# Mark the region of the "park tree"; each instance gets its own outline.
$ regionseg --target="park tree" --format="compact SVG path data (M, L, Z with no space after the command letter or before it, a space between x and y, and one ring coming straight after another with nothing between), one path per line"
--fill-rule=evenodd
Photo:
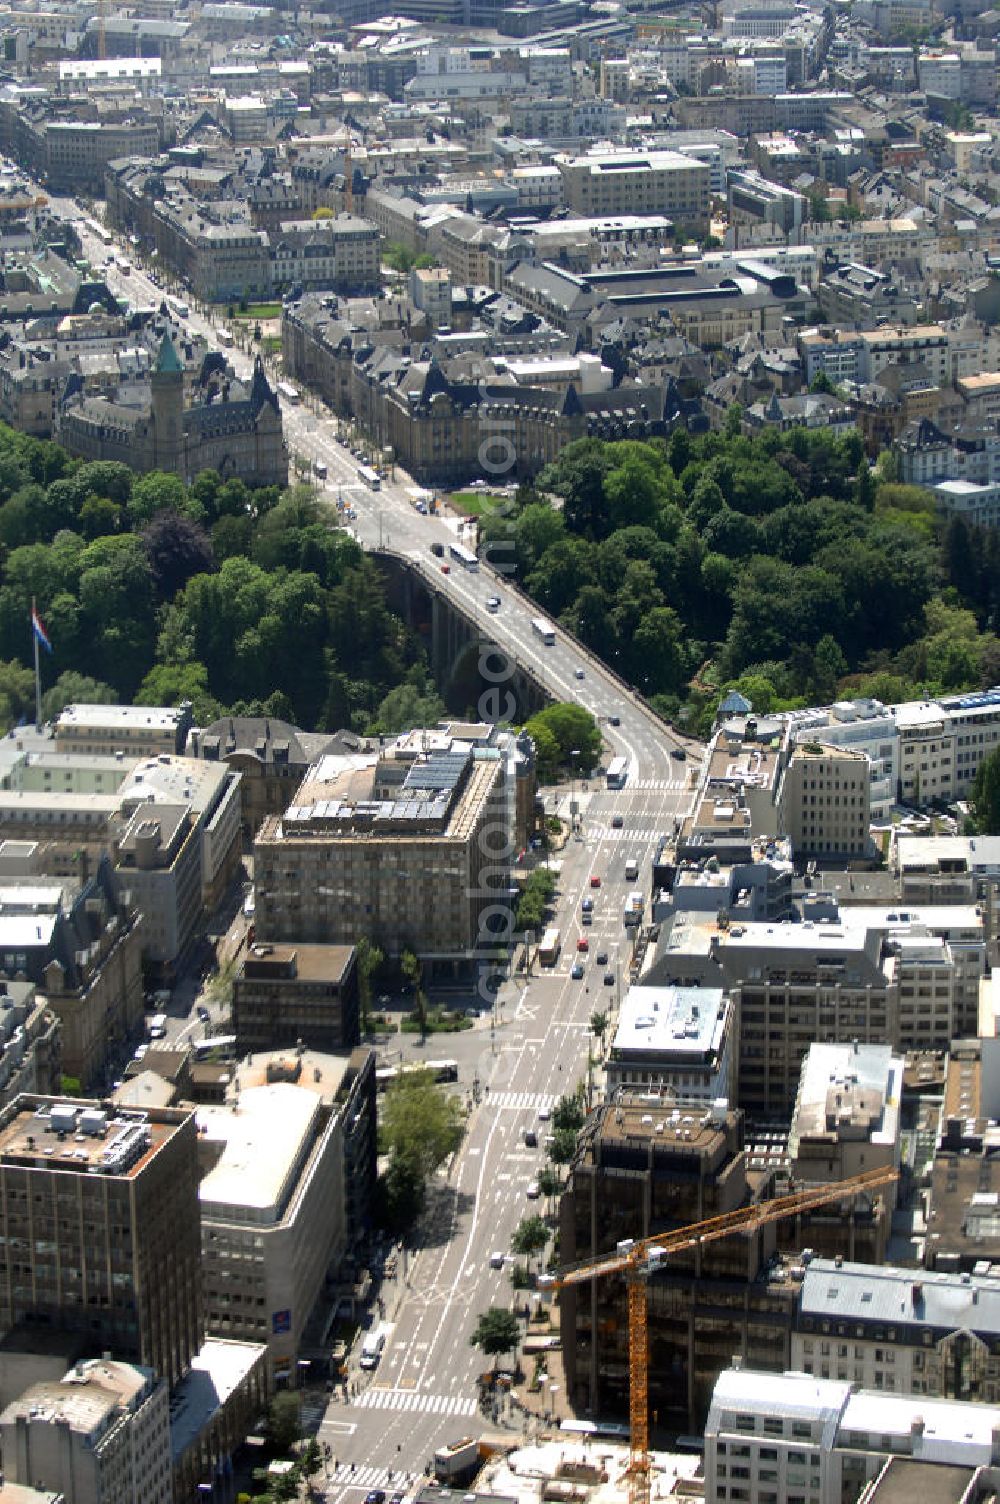
M427 998L423 986L423 973L422 964L416 954L410 949L404 949L400 959L400 969L404 978L412 990L414 1001L414 1011L418 1021L422 1038L426 1036L427 1024Z
M469 1339L470 1345L479 1348L485 1356L494 1358L494 1370L499 1356L513 1351L517 1346L520 1334L516 1316L510 1311L500 1307L493 1306L479 1315L475 1329Z
M267 1413L265 1433L269 1448L275 1455L288 1454L302 1435L300 1394L296 1391L287 1390L277 1393L272 1399Z
M385 1095L379 1136L381 1151L389 1156L391 1173L394 1166L415 1188L421 1205L427 1182L436 1169L456 1151L462 1139L463 1127L460 1104L456 1096L446 1092L434 1082L429 1072L417 1071L402 1076L391 1084Z

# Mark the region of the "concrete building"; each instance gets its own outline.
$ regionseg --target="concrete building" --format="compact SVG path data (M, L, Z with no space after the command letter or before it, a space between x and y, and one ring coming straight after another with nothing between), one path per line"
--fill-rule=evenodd
M56 1487L77 1504L173 1504L168 1391L167 1382L149 1370L106 1357L78 1363L61 1381L34 1384L0 1414L0 1432L5 1478L22 1485L40 1482Z
M733 222L739 224L770 223L787 233L800 227L807 216L808 201L803 195L781 184L767 180L758 172L752 169L738 171L730 170L728 177L728 194L730 214Z
M313 761L324 752L360 748L360 739L348 734L309 733L277 718L228 716L206 727L190 731L186 748L187 755L211 762L223 762L239 779L243 835L253 837L267 815L284 813Z
M233 983L233 1027L241 1052L290 1047L300 1041L311 1049L324 1051L349 1049L360 1042L359 989L355 949L344 945L291 945L255 943L244 954Z
M815 740L798 741L788 762L778 796L782 808L784 832L790 837L795 854L843 860L866 857L870 851L870 780L868 758L864 752L843 747L823 745L821 733Z
M150 813L159 806L189 809L198 847L202 905L210 910L216 906L226 891L239 865L241 824L240 775L221 762L162 754L155 758L138 761L131 770L120 788L120 808L122 821L134 821L135 817ZM145 910L151 923L156 924L153 910Z
M695 228L708 224L710 167L690 157L670 150L642 152L596 150L581 156L556 155L554 160L563 177L565 202L570 209L584 216L616 214L665 214L677 224Z
M328 219L285 220L271 239L272 279L276 293L294 287L327 289L349 295L360 295L376 291L380 284L379 231L375 225L356 216L343 213Z
M674 1094L678 1101L696 1101L708 1106L720 1099L731 1099L736 1084L737 1030L733 1006L720 989L632 986L623 998L606 1065L607 1092L610 1097L621 1087L635 1091L645 1087Z
M412 731L381 752L323 757L313 766L282 819L265 819L255 842L255 909L258 940L350 944L365 933L393 956L410 947L430 966L450 971L471 965L479 948L508 926L509 860L488 856L500 843L482 834L488 828L513 831L513 780L494 731L486 741L465 741L448 731Z
M895 722L890 710L875 699L838 702L831 706L790 713L788 718L794 743L815 742L828 747L839 747L862 753L867 761L869 817L872 823L888 822L892 806L896 803L898 778L898 740Z
M120 753L129 763L141 757L173 756L183 754L187 735L193 723L191 701L183 701L178 707L156 707L96 704L74 704L66 706L53 721L54 750L58 753L85 754L91 757L117 757Z
M206 1326L215 1337L264 1344L272 1382L294 1385L300 1344L328 1273L367 1226L375 1174L375 1081L373 1052L364 1050L337 1057L294 1049L283 1054L257 1056L239 1069L230 1101L197 1108L200 1155L206 1171L199 1187Z
M201 1341L201 1271L198 1227L196 1130L193 1115L170 1108L123 1114L97 1101L24 1096L0 1114L0 1200L7 1243L0 1258L0 1329L5 1333L20 1323L45 1330L67 1332L90 1348L108 1349L124 1360L142 1363L173 1384L186 1370Z
M172 1388L170 1406L170 1436L175 1502L231 1492L235 1453L245 1448L247 1439L266 1410L271 1391L266 1345L208 1337L192 1360L188 1373Z
M52 1094L61 1088L62 1070L62 1028L60 1019L44 997L39 995L34 984L26 981L0 980L0 1108L6 1106L22 1093Z
M904 326L886 326L873 330L860 331L861 353L858 375L863 382L872 382L888 366L895 364L908 364L919 361L925 365L932 379L940 386L947 385L951 374L951 348L947 332L939 324Z
M787 1143L791 1177L796 1185L838 1181L874 1168L900 1166L900 1114L904 1060L886 1044L835 1043L829 1044L812 1043L803 1064ZM897 1198L891 1186L884 1193L888 1206L893 1207Z
M708 1504L738 1499L754 1504L791 1504L800 1497L816 1504L840 1504L841 1500L854 1499L882 1472L887 1457L940 1466L951 1475L967 1469L966 1486L977 1468L989 1468L1000 1462L1000 1410L993 1406L859 1389L846 1381L822 1380L805 1373L766 1374L741 1365L722 1372L715 1387L705 1432L705 1498ZM931 1479L912 1496L923 1499L962 1498L965 1490L937 1495L932 1484L935 1468L931 1466Z

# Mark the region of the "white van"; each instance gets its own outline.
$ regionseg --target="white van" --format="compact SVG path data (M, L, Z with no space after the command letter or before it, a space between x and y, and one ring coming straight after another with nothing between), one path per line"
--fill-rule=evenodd
M149 1023L149 1033L150 1039L160 1039L165 1037L167 1026L167 1016L163 1013L157 1013L152 1016Z
M639 867L637 859L631 858L626 861L625 868L625 874L626 880L634 880L638 877Z
M385 1334L381 1329L366 1336L363 1343L360 1359L360 1368L368 1370L377 1368L385 1346Z

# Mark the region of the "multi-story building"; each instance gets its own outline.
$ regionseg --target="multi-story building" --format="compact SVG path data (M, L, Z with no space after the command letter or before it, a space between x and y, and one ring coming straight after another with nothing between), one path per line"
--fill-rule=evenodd
M610 1097L620 1087L638 1091L644 1087L671 1092L679 1100L700 1102L707 1106L720 1099L731 1099L735 1083L737 1021L730 1001L720 989L633 986L622 1001L606 1064L607 1091Z
M117 889L108 858L103 857L93 874L66 881L31 877L0 886L0 965L7 979L24 978L38 988L39 1000L60 1022L60 1059L49 1059L49 1080L60 1069L88 1090L102 1083L108 1051L123 1047L139 1028L143 1012L141 915Z
M90 756L117 757L119 753L129 760L166 754L173 756L183 754L187 735L194 721L191 701L182 701L178 707L160 707L90 704L67 705L52 722L55 752L85 754Z
M153 1371L107 1357L77 1363L61 1381L36 1382L0 1414L0 1442L3 1452L5 1482L28 1485L44 1479L46 1486L57 1488L77 1504L171 1504L173 1494L168 1387Z
M487 827L504 829L512 815L507 784L511 774L494 731L487 743L464 741L447 731L412 731L381 752L322 757L313 767L283 817L264 820L255 843L255 909L258 940L351 944L364 934L395 956L410 947L432 966L451 971L471 965L479 948L489 945L510 894L509 863L489 857L498 842L481 834Z
M1000 1403L1000 1280L993 1276L955 1272L934 1272L818 1258L804 1264L791 1342L791 1366L816 1378L844 1380L874 1391L975 1401L993 1405Z
M798 741L786 766L778 796L782 808L784 832L790 837L795 854L838 859L863 858L870 852L870 778L868 757L865 752L835 745L824 745L821 731L812 739Z
M707 225L709 208L709 166L681 153L667 150L637 152L621 151L596 151L580 156L558 155L553 159L563 176L565 203L581 215L663 213L685 228Z
M962 1499L976 1469L1000 1463L1000 1409L989 1405L860 1389L846 1381L824 1380L805 1373L766 1374L738 1364L719 1374L705 1430L705 1504L725 1504L734 1499L751 1504L792 1504L799 1498L813 1504L836 1504L866 1496L862 1490L881 1473L887 1457L940 1466L916 1484L915 1498L935 1497L931 1480L936 1470L944 1473L946 1490L957 1484L959 1490L937 1494L941 1498Z
M272 257L271 274L275 292L293 287L329 289L340 293L357 295L377 290L380 281L379 232L375 225L354 215L341 214L331 219L285 221L272 237L271 252Z
M233 1027L241 1052L294 1046L298 1040L313 1050L340 1050L353 1047L360 1039L358 980L355 949L345 945L293 945L254 943L244 955L233 984Z
M858 375L863 382L872 382L888 365L921 362L937 385L945 385L950 381L951 363L951 349L948 334L939 324L905 326L887 326L860 332L861 352Z
M313 760L324 752L361 744L348 733L332 736L322 733L309 733L274 717L227 716L203 728L191 731L186 748L188 756L201 758L209 762L223 762L239 779L243 834L253 837L267 814L283 814Z
M728 177L728 192L730 211L734 223L740 224L764 222L774 224L786 233L801 226L806 216L808 202L803 195L779 183L769 181L754 169L730 170Z
M845 748L864 754L867 761L869 784L868 797L871 822L887 822L897 798L898 767L898 740L895 722L890 710L878 701L870 699L838 702L830 706L791 713L789 719L794 743L817 742L824 746Z
M375 1171L375 1055L368 1049L337 1057L293 1049L282 1055L255 1056L238 1074L239 1093L228 1104L198 1108L199 1148L206 1171L199 1188L206 1325L212 1336L266 1344L272 1380L296 1384L299 1343L327 1275L368 1224Z
M0 980L0 1109L22 1093L52 1094L60 1090L62 1082L62 1022L46 998L38 994L34 984L26 981Z
M41 1330L68 1332L87 1347L111 1350L120 1358L145 1365L173 1384L187 1369L201 1342L201 1268L199 1238L197 1141L195 1117L181 1110L153 1108L125 1113L98 1102L23 1095L0 1115L0 1195L5 1241L0 1251L0 1326L4 1333L21 1323Z
M788 1140L790 1178L797 1185L839 1181L874 1168L898 1168L900 1160L900 1111L904 1061L888 1044L812 1043L803 1063ZM883 1194L890 1209L895 1205L896 1197L892 1187Z

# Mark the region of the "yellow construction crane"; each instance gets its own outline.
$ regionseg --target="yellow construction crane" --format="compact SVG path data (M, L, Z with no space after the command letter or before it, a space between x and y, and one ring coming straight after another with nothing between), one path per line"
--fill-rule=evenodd
M630 1404L629 1504L650 1504L650 1474L648 1402L648 1332L647 1279L673 1254L703 1246L736 1232L749 1230L882 1187L898 1179L898 1171L888 1167L866 1171L841 1181L813 1187L641 1240L624 1240L613 1252L568 1265L539 1279L540 1287L557 1290L611 1275L624 1275L627 1292Z

